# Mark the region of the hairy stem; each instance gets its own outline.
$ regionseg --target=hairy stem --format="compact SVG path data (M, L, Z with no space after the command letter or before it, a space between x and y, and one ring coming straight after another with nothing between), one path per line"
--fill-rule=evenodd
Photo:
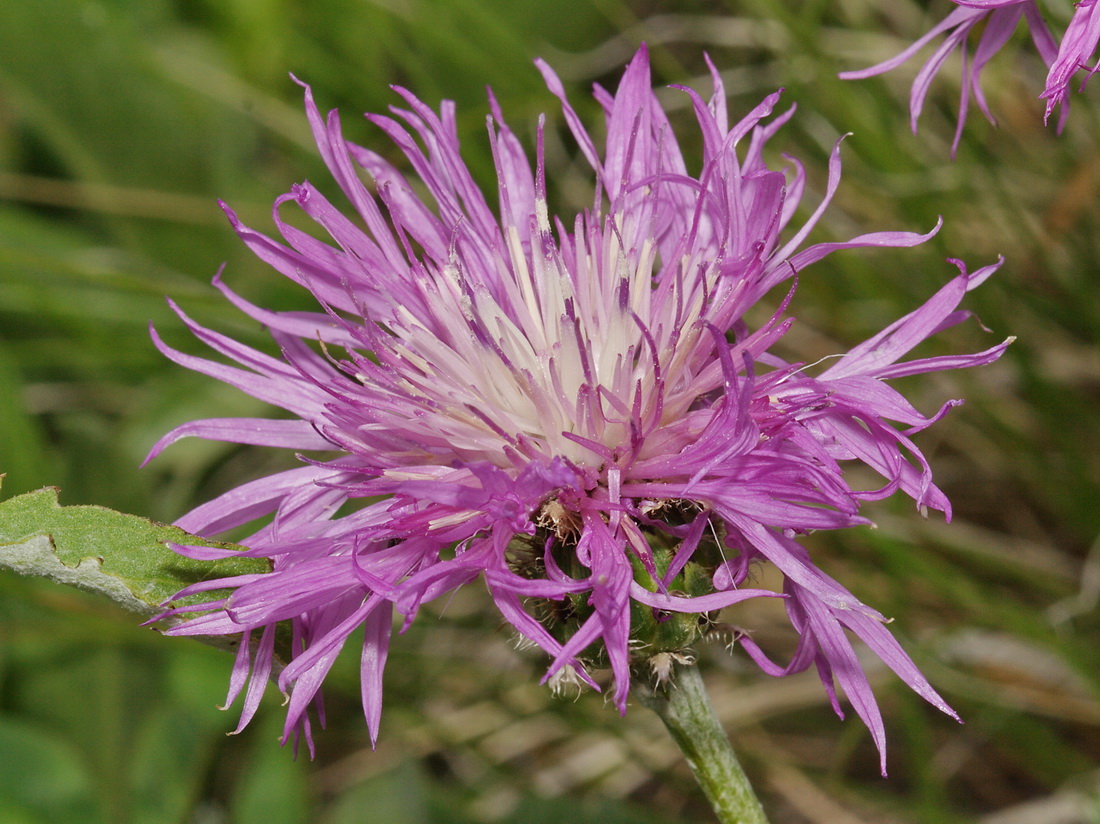
M635 695L640 702L658 714L683 754L722 824L767 824L766 816L713 709L697 665L677 667L675 677L666 688L655 690L644 684L636 683Z

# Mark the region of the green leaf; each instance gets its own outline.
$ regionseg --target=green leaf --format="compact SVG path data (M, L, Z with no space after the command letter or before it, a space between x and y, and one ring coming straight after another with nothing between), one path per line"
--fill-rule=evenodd
M270 571L268 562L246 557L212 561L196 561L175 553L168 543L242 549L235 545L209 541L174 527L97 506L87 505L64 507L58 503L58 489L49 487L0 502L0 566L22 574L46 577L57 582L102 594L129 610L148 616L153 615L182 588L203 580ZM178 604L195 603L218 597L216 592L177 600Z

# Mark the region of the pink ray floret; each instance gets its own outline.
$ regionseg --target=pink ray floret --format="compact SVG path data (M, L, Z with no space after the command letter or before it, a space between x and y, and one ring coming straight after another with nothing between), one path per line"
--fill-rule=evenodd
M877 232L842 242L802 246L840 183L839 142L829 161L826 196L803 227L790 227L805 186L804 168L769 169L762 152L794 109L773 116L778 92L731 126L719 73L709 100L685 88L702 136L703 166L694 176L652 88L644 46L627 67L616 94L595 90L606 116L606 147L599 150L548 65L538 65L595 177L591 208L566 219L549 215L541 118L533 165L491 96L488 139L498 178L497 202L490 207L460 156L453 103L435 111L401 88L402 105L368 119L403 151L417 185L380 154L345 140L335 111L323 118L306 86L306 111L322 156L356 216L348 219L308 182L277 201L274 215L283 243L246 227L226 208L237 234L262 260L312 293L319 309L285 314L256 307L215 281L235 306L270 330L282 357L263 354L181 317L194 334L223 357L219 362L186 355L153 338L168 358L288 411L290 419L213 419L183 424L155 445L152 455L185 436L318 453L301 467L247 483L189 512L178 525L209 538L268 515L268 523L242 542L252 556L270 559L271 572L202 583L180 594L230 590L218 600L169 610L175 635L242 635L228 701L244 693L243 728L275 671L276 623L290 622L293 653L275 680L289 696L285 735L310 737L309 710L333 661L353 632L361 643L363 709L373 741L379 729L383 671L395 615L408 627L422 604L480 579L515 633L546 651L546 681L574 677L598 689L592 651L610 671L614 704L624 713L640 643L631 614L688 615L704 623L725 608L756 597L783 597L801 642L790 665L777 666L750 640L744 649L774 676L816 666L831 696L838 682L883 750L883 723L846 631L861 639L917 693L951 713L886 629L884 617L823 572L795 538L810 531L867 524L860 504L901 490L923 509L951 510L912 438L956 402L928 418L885 383L892 377L991 363L1008 342L976 354L902 361L921 341L967 317L957 306L997 265L955 275L929 302L820 370L781 360L769 351L791 326L792 279L802 268L839 249L914 246L933 233ZM700 563L709 540L723 558L707 567L705 591L683 592L674 582ZM773 563L787 580L784 594L747 585L754 562ZM538 603L574 604L580 612L571 635L548 625ZM325 243L281 220L280 209L294 203L330 235ZM881 486L854 490L843 467L856 462L882 475ZM750 328L745 313L761 301L774 302L763 325ZM220 557L215 549L182 546L179 551L205 560ZM517 567L518 544L534 556ZM661 562L656 544L676 548Z

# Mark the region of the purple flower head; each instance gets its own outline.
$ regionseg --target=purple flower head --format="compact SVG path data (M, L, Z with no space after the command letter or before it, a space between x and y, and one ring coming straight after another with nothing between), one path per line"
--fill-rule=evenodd
M200 612L169 631L177 635L243 635L228 699L245 692L241 728L251 719L273 669L276 623L291 623L291 656L276 681L289 698L285 735L310 734L308 710L337 654L353 632L361 633L363 705L372 740L378 735L384 667L395 609L408 627L421 605L480 577L505 621L551 659L544 681L580 680L598 690L592 667L610 667L615 705L625 711L632 672L670 660L707 633L719 610L753 597L783 597L801 641L791 664L779 668L747 637L743 647L767 672L778 675L816 666L831 697L838 681L882 750L883 722L844 629L861 638L920 695L951 713L885 628L885 619L820 570L795 538L805 532L864 524L859 504L901 490L924 508L950 511L911 435L931 424L955 402L927 418L885 383L890 378L992 362L1007 344L973 355L898 361L928 336L965 319L958 302L997 267L959 273L925 305L818 371L769 352L794 321L785 315L794 288L782 287L769 321L750 328L745 313L800 270L838 249L917 245L931 235L883 232L801 248L840 183L839 143L831 155L826 196L805 225L788 232L806 182L800 163L780 172L766 167L761 151L794 110L772 117L778 92L731 126L718 72L709 101L685 88L702 135L703 169L693 176L651 85L646 48L631 61L615 94L595 88L606 118L606 147L598 150L549 66L538 65L596 179L592 208L567 219L548 214L541 119L533 167L491 96L488 138L498 177L498 213L490 207L459 155L453 103L436 112L402 88L403 106L367 118L400 148L419 181L417 188L380 154L345 140L335 111L322 118L307 87L306 110L322 155L359 221L346 218L309 182L279 199L273 216L285 244L247 228L226 208L236 232L261 259L313 293L319 312L272 312L250 304L216 279L227 299L271 331L283 357L270 357L181 317L197 337L236 366L189 356L153 339L169 358L291 412L291 419L219 419L190 422L165 435L151 455L185 435L321 453L301 467L244 484L185 515L178 524L207 536L271 515L271 522L243 541L253 556L270 559L271 572L205 582L179 594L231 589L229 597L167 611L166 615ZM747 587L751 565L770 560L787 578L784 594ZM290 201L318 223L333 240L324 243L281 220L280 207ZM878 489L852 489L842 467L854 460L883 476ZM190 557L217 559L218 549L182 547Z
M952 149L954 155L968 113L971 94L981 110L991 122L995 122L980 85L981 74L987 63L1008 41L1022 18L1026 19L1034 46L1049 68L1044 92L1039 96L1046 100L1045 123L1049 120L1056 106L1062 106L1058 121L1058 132L1064 127L1068 114L1070 81L1079 69L1086 69L1088 77L1100 69L1100 65L1089 69L1086 64L1095 50L1100 36L1100 4L1095 0L1077 0L1072 19L1059 44L1045 22L1036 0L951 0L958 6L926 34L895 57L867 69L840 73L844 79L861 79L886 72L904 63L930 42L944 34L944 40L920 70L912 86L910 100L911 124L914 133L931 82L952 52L958 48L962 56L962 85L957 127ZM973 32L978 32L976 49L971 55L967 42Z

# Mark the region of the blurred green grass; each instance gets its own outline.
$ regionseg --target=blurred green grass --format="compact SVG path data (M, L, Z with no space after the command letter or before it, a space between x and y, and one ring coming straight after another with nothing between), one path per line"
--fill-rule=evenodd
M745 111L778 86L800 110L774 144L806 162L813 191L822 192L828 151L845 132L843 184L818 239L885 229L927 230L943 215L943 231L919 250L840 253L805 273L794 306L801 330L790 342L804 354L839 352L915 306L950 276L949 255L979 266L1005 254L1006 267L967 301L993 335L967 324L928 346L928 353L980 349L1011 333L1020 338L999 365L912 382L905 388L925 411L954 396L968 401L920 440L957 509L954 525L922 520L902 501L870 508L879 530L813 537L813 550L830 572L892 616L897 635L968 723L959 728L874 669L889 729L891 780L880 780L866 731L832 716L813 677L773 682L721 651L705 651L716 701L777 822L1052 822L1064 803L1097 810L1100 778L1100 662L1098 656L1100 315L1096 261L1100 259L1100 103L1093 88L1075 100L1069 127L1060 138L1041 126L1041 67L1023 51L1002 54L986 72L999 130L972 116L955 163L948 160L958 88L949 70L935 85L917 137L909 133L905 102L916 64L885 78L845 84L834 76L893 54L943 12L946 2L657 2L613 0L562 7L550 1L407 0L306 3L301 0L39 0L0 4L0 456L5 495L57 484L64 504L97 503L169 522L198 502L285 459L227 445L184 442L141 471L137 466L160 433L188 418L260 413L255 402L167 363L148 342L149 321L175 346L199 352L163 300L169 294L201 322L263 347L263 336L226 305L207 281L224 261L227 280L247 297L287 309L303 296L252 258L226 226L215 201L224 197L252 226L266 228L271 200L305 177L333 191L310 142L291 72L313 84L322 107L339 106L353 140L376 139L356 115L394 102L387 84L406 84L425 100L456 99L466 159L483 182L492 174L484 136L485 84L491 84L513 128L530 139L538 111L561 123L530 59L545 56L567 81L579 109L592 79L608 85L641 39L650 42L657 81L705 87L704 49L726 75L732 113ZM429 613L393 645L380 749L369 752L351 661L334 673L316 762L276 748L280 712L275 697L245 733L225 739L236 718L212 710L223 699L230 662L221 652L159 637L91 598L5 575L0 588L0 822L240 822L709 821L672 745L640 709L621 719L596 696L553 702L536 684L540 661L513 651L474 591L461 593L436 622ZM558 202L572 204L585 185L567 146L551 140ZM785 639L764 604L737 617L775 644ZM682 94L666 95L684 135L693 133Z

